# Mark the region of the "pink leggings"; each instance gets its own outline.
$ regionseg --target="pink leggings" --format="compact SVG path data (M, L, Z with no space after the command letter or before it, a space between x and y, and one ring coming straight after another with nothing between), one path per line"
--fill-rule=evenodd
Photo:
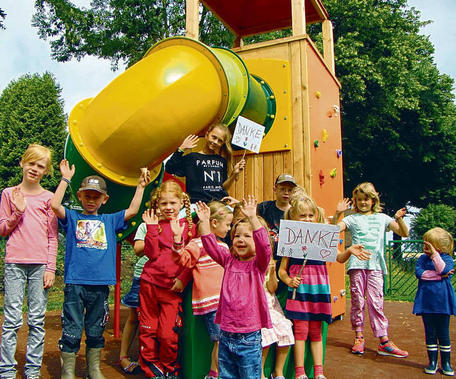
M295 320L297 319L293 320L294 328L294 335L296 340L307 340L309 335L311 342L315 342L322 341L321 326L321 321Z

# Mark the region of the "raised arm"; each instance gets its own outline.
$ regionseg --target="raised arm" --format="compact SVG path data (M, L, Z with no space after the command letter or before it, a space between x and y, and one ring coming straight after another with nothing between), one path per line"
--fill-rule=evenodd
M210 210L208 206L204 203L200 201L196 203L197 208L196 212L200 221L199 224L199 229L201 236L202 243L206 252L219 264L224 267L226 261L229 257L229 253L218 244L215 235L211 232L210 225Z
M64 159L60 162L60 170L62 177L51 201L51 207L53 211L59 219L65 219L65 209L62 205L63 198L66 190L70 183L73 176L75 172L75 168L74 164L70 166L68 160Z
M253 237L255 244L255 261L260 271L265 272L267 269L271 255L271 248L268 234L266 230L260 222L257 216L257 202L254 196L249 195L247 200L243 199L243 205L241 205L241 211L248 219L252 227L253 231Z
M333 225L337 225L339 221L340 216L344 214L345 211L349 210L351 206L351 202L349 198L343 198L345 199L339 201L336 207L336 210L331 222Z
M141 173L137 187L134 195L131 201L129 206L125 212L125 221L133 217L138 213L142 200L145 188L150 181L150 171L146 168L142 168Z
M246 160L242 159L234 166L233 170L230 175L225 181L222 186L226 191L230 188L234 181L237 181L242 170L244 169L245 165L245 161Z
M147 231L145 238L144 253L150 260L155 260L160 253L159 248L159 237L158 218L154 209L149 209L144 212L142 217L144 222L146 223Z
M405 207L400 209L395 213L395 221L391 221L389 225L389 228L395 233L401 236L402 237L408 237L409 233L408 232L408 228L403 219L406 213L406 209Z
M168 173L173 174L179 176L184 176L185 173L182 169L182 157L185 151L189 149L192 149L197 146L197 144L199 137L195 135L188 135L184 140L177 150L178 151L174 152L170 159L166 162L165 169Z

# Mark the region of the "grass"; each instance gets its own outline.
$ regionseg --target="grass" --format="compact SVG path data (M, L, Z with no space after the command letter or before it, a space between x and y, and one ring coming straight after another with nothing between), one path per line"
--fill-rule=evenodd
M64 284L63 280L64 268L64 253L65 249L64 244L64 237L59 242L58 255L57 255L55 284L48 292L48 298L47 311L62 309ZM137 259L132 247L129 243L125 242L122 245L121 268L121 296L128 292L130 288L134 269ZM0 239L0 314L3 314L4 284L3 285L4 273L4 263L6 239ZM111 290L109 298L109 303L114 304L114 286L111 286ZM27 310L26 301L25 299L23 310L25 313ZM26 299L27 293L24 298Z

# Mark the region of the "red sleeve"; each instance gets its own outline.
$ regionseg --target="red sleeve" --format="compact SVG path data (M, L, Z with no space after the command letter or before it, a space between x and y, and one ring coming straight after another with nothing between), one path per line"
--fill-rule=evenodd
M155 224L147 225L147 231L145 239L145 243L144 252L147 257L152 261L158 258L159 252L159 225Z

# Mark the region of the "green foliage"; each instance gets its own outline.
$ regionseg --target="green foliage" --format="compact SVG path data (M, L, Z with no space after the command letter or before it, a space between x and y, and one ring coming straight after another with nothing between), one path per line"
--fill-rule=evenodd
M66 135L65 128L66 121L61 96L61 90L51 74L46 73L41 76L37 74L23 76L16 80L9 83L0 96L0 188L17 185L22 179L22 171L19 165L20 160L28 145L32 143L39 143L52 149L54 154L53 164L54 168L58 173L58 161L63 155L63 148ZM42 183L45 188L54 189L58 183L57 177L44 176Z
M432 57L434 49L428 37L418 34L421 27L426 24L419 20L419 12L407 7L407 0L328 0L324 2L334 26L336 73L342 85L341 94L341 111L343 127L344 172L347 196L359 182L371 181L382 194L382 200L390 210L397 209L408 202L421 207L432 201L456 205L456 108L452 94L453 80L446 75L440 75ZM321 38L313 26L310 30L313 39Z
M0 29L5 29L4 25L3 24L3 23L4 18L5 20L6 14L0 7Z
M185 34L185 0L156 0L152 1L130 0L92 0L90 9L78 8L67 0L36 0L35 4L37 11L33 18L32 24L38 28L40 37L44 39L51 38L50 44L53 58L59 61L67 61L73 58L80 59L88 54L111 60L113 69L117 69L119 62L123 62L130 66L138 61L153 44L167 37ZM206 8L202 7L200 20L201 40L207 44L228 47L235 37Z
M440 227L455 235L456 233L456 209L450 206L443 204L429 204L428 206L420 211L416 218L413 219L411 226L411 232L412 238L421 239L424 233L430 229L436 227Z

